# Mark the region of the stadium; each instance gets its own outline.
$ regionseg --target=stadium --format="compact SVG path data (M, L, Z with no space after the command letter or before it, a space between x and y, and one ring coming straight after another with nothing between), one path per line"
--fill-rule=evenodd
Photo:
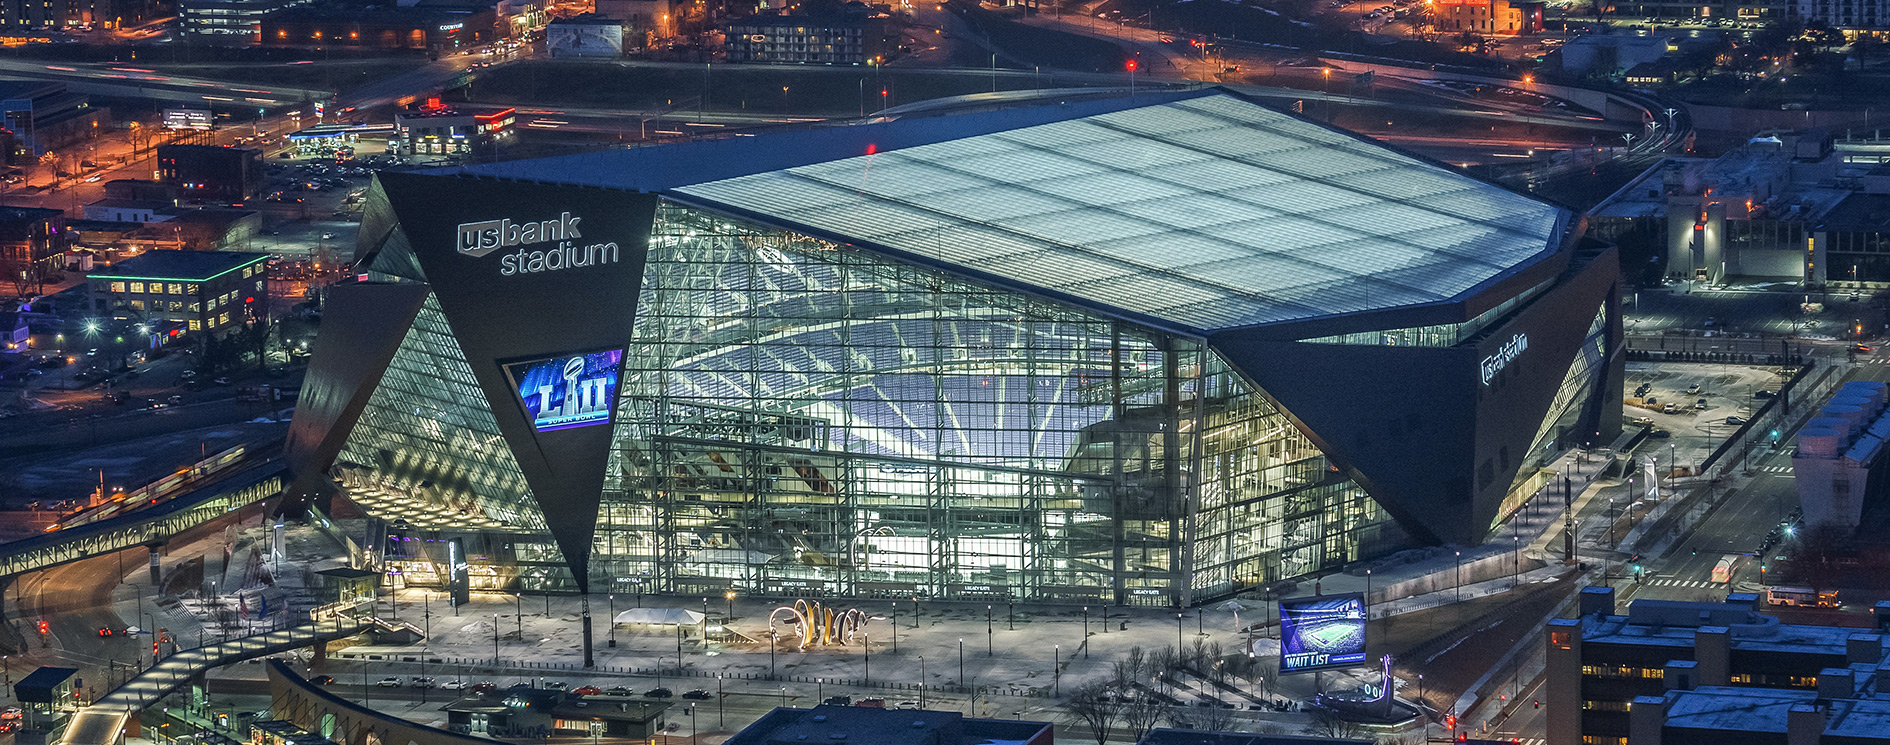
M588 154L379 175L364 210L354 281L332 287L289 442L295 503L367 516L362 545L405 584L469 590L946 598L1188 605L1419 544L1477 544L1555 475L1543 466L1572 446L1613 440L1620 421L1621 347L1616 258L1568 210L1218 88L861 121Z

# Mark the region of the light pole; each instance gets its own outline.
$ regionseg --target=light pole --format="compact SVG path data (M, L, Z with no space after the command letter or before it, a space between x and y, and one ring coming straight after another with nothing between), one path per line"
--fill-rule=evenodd
M1060 697L1060 645L1053 645L1053 697Z
M1085 659L1088 659L1089 653L1087 642L1087 638L1089 634L1089 621L1088 606L1083 606L1084 634L1084 641L1082 647Z
M607 646L611 648L615 648L616 644L614 637L615 618L614 601L614 594L608 594L608 599L610 611L610 619L607 632L608 638Z
M1461 571L1461 550L1455 552L1456 560L1456 602L1461 602L1461 588L1462 584Z
M736 594L733 590L725 591L725 602L726 604L724 625L726 625L732 617L732 602Z
M499 663L499 637L498 633L499 613L493 613L493 645L494 651L493 663L496 668Z
M895 655L898 650L898 636L899 624L897 618L897 600L893 602L891 627L892 633L892 651Z
M994 630L992 612L994 606L987 604L987 656L994 656Z
M864 673L866 685L870 687L870 634L862 634L863 644L862 648L863 652Z
M1177 622L1177 652L1181 651L1183 644L1183 635L1184 631L1183 626L1184 614L1179 612L1176 614Z
M961 636L958 641L958 678L957 683L962 687L965 681L964 674L964 657L963 653L964 641Z

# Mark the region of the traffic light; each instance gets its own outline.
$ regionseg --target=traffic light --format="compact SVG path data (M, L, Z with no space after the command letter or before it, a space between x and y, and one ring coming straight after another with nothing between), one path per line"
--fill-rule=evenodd
M1138 68L1138 61L1134 59L1128 59L1125 64L1125 69L1130 72L1135 72Z
M49 634L49 623L43 619L38 622L39 633L44 634Z
M159 655L159 642L154 640L152 644L154 659Z

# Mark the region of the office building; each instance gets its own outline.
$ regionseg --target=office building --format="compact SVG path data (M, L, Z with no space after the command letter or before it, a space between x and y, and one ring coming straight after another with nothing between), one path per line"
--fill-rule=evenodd
M1217 89L931 116L378 177L367 197L355 271L368 280L331 290L309 380L291 437L298 499L349 499L373 517L367 543L414 585L465 581L470 587L1002 599L1182 606L1422 543L1479 543L1557 472L1545 466L1575 443L1611 441L1619 432L1621 360L1616 258L1563 209ZM444 552L463 543L463 578Z
M225 251L188 251L157 249L123 260L88 277L93 310L100 316L145 323L176 322L179 335L198 332L225 333L252 320L266 320L268 255Z
M59 2L48 2L41 0L0 0L0 28L19 30L41 27L68 29L79 27L114 29L135 26L164 17L163 6L154 0L63 0Z
M204 145L159 145L156 154L159 181L176 189L180 199L222 202L241 202L258 197L265 183L266 176L262 150L257 149Z
M64 229L64 211L55 209L0 206L0 280L8 283L21 296L39 293L47 276L63 268L62 253L68 248L69 238Z
M1588 587L1579 598L1580 617L1550 621L1546 636L1548 653L1543 694L1548 745L1650 745L1642 737L1650 699L1671 696L1674 691L1733 689L1716 695L1751 694L1753 702L1808 694L1815 699L1833 691L1839 676L1850 686L1853 668L1874 670L1889 663L1881 634L1869 629L1790 624L1760 613L1758 595L1734 593L1721 603L1650 600L1634 600L1626 615L1616 615L1612 587ZM1712 718L1697 707L1729 700L1703 695L1667 712L1676 728L1711 728ZM1718 742L1771 743L1773 739L1735 737ZM1673 743L1700 742L1690 736Z
M178 0L179 29L184 38L192 42L223 45L248 46L259 44L262 39L262 20L269 15L286 9L310 4L314 0Z
M1890 439L1890 414L1886 414L1886 394L1890 392L1882 381L1847 381L1797 433L1798 445L1792 459L1793 476L1806 527L1830 526L1844 530L1846 536L1858 528L1867 506L1881 505L1885 492L1890 460L1884 457L1886 441Z
M749 16L729 23L726 32L726 54L729 62L840 65L864 65L885 53L880 37L884 34L883 25L861 13L828 16L772 15Z
M1490 36L1507 36L1542 33L1544 3L1503 0L1443 0L1432 7L1434 28L1441 33L1467 33Z
M268 14L260 21L262 46L306 48L332 47L395 50L419 50L442 56L499 39L496 11L492 2L473 2L474 7L407 5L367 9L313 5L291 8Z
M14 144L26 158L36 158L49 152L97 138L110 123L110 108L93 105L87 95L69 92L65 83L40 81L8 80L0 82L0 115L4 116L5 128L14 134ZM75 173L85 153L67 152L59 168Z

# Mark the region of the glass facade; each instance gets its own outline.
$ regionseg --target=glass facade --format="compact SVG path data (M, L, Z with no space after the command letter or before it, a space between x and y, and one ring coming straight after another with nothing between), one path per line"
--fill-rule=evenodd
M728 588L774 594L1093 599L1162 605L1338 565L1384 548L1389 519L1357 486L1333 474L1319 451L1199 340L1175 336L828 243L667 203L659 209L620 392L615 441L592 565L594 585L657 592L707 592Z
M1582 415L1582 404L1592 398L1595 385L1604 377L1607 360L1607 308L1604 304L1597 312L1586 332L1579 351L1566 372L1532 442L1530 449L1491 525L1493 529L1504 521L1539 489L1553 480L1555 472L1543 469L1563 452L1582 443L1587 433L1575 431Z
M477 402L485 400L436 300L429 295L406 334L336 462L336 469L353 496L380 517L417 527L480 527L523 533L543 533L546 525L514 456L505 443L490 410Z

